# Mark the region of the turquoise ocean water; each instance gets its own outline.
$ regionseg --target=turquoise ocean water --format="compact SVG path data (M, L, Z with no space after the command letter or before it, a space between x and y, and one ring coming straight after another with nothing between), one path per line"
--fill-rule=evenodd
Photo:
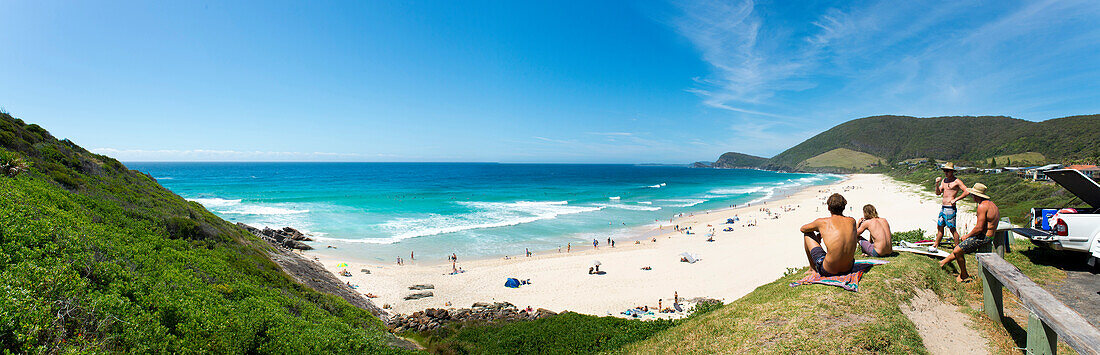
M559 246L590 244L592 239L620 238L638 234L640 229L663 220L665 224L675 214L723 208L762 200L807 186L831 183L841 178L834 175L796 174L736 169L698 169L670 166L458 163L127 163L128 167L148 173L173 192L198 203L227 220L262 227L291 226L315 235L314 247L337 246L331 252L358 258L388 262L415 250L418 259L441 259L453 252L465 258L523 254L525 247L535 251L555 249Z

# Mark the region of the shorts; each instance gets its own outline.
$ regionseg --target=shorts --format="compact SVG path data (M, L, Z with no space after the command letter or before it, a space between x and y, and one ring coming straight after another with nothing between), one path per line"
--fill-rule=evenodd
M822 276L836 276L829 273L824 269L823 264L825 257L827 254L822 247L818 246L810 250L810 257L813 262L813 268Z
M863 253L869 256L874 257L881 257L877 251L874 247L873 243L863 238L859 238L858 243Z
M938 216L937 226L940 227L956 228L956 220L957 208L954 206L942 206Z
M958 244L958 248L965 254L973 253L979 248L991 242L991 238L987 237L983 235L968 237Z

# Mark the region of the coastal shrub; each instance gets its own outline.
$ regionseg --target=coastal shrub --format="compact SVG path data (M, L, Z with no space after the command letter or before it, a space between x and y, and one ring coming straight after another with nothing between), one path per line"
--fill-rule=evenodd
M31 163L17 154L12 152L0 151L0 173L8 176L9 177L14 177L30 169Z
M591 353L612 351L621 348L627 344L644 339L673 326L678 322L669 320L653 320L645 321L625 319L613 317L598 317L567 312L539 320L504 323L477 323L453 324L431 332L424 337L429 351L435 353L476 353L480 354L531 353Z
M903 241L911 242L915 243L926 239L926 232L922 229L913 230L901 232L894 232L892 235L892 242L897 243Z
M484 353L488 354L511 353L590 353L614 351L634 342L640 341L695 317L699 317L724 307L718 300L707 300L694 305L688 318L676 320L659 319L651 320L626 319L608 316L599 317L568 312L537 320L500 323L471 322L452 324L433 331L411 335L426 344L429 351L436 353Z
M404 352L390 346L397 342L377 318L339 298L319 293L294 281L266 256L264 242L167 190L143 174L129 170L113 159L93 155L70 143L61 143L36 126L26 125L8 115L0 113L0 129L17 142L3 142L0 157L23 157L29 170L16 179L0 178L0 287L0 353L76 353L95 352L160 353L378 353ZM76 161L72 166L53 159Z

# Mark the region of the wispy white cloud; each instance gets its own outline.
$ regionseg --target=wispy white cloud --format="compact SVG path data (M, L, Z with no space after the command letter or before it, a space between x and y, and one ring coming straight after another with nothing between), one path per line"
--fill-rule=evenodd
M730 141L731 149L761 152L770 140L795 142L843 121L876 114L903 114L920 116L993 114L1045 120L1051 106L1073 104L1091 111L1071 111L1067 114L1093 113L1100 109L1100 93L1065 90L1100 80L1100 62L1087 60L1100 51L1100 26L1095 26L1095 19L1100 18L1100 2L1091 0L1046 0L1034 2L915 1L901 2L883 0L800 5L746 0L729 2L672 0L673 10L664 21L697 49L701 60L712 68L707 76L692 79L695 85L684 89L700 97L703 105L729 112L732 134L739 138Z
M780 115L749 107L761 104L779 90L802 90L814 87L812 83L798 79L798 75L807 67L802 58L777 56L767 50L772 44L762 34L763 21L755 12L755 2L750 0L725 2L684 1L675 3L681 12L672 22L676 31L691 41L700 52L703 60L714 68L714 77L696 81L700 86L688 90L702 97L705 105L716 108L748 114L775 117Z
M591 135L610 136L632 136L636 134L629 132L586 132L586 133Z

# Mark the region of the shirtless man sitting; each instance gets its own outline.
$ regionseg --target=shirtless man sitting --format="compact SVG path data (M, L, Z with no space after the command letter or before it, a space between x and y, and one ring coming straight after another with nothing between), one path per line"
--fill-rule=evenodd
M868 204L863 207L864 218L859 223L856 233L859 245L863 253L869 256L876 257L890 256L893 252L892 247L892 236L889 224L886 219L879 217L876 208L872 205ZM861 237L864 231L870 231L870 241Z
M969 194L977 204L977 220L973 229L960 241L951 254L940 262L941 268L952 261L957 261L960 271L957 281L962 282L969 278L965 263L964 254L972 253L982 246L992 241L1000 219L999 209L984 192L987 188L984 184L978 183L968 190Z
M954 243L959 243L960 236L957 230L956 219L957 211L956 202L967 196L967 186L959 179L955 175L955 169L953 163L948 162L941 168L945 174L944 178L937 177L936 182L935 191L937 195L942 195L942 202L937 221L937 234L933 246L938 247L944 235L944 230L945 226L949 229L953 236Z
M809 261L810 267L823 276L829 276L843 274L851 271L854 264L854 256L857 244L856 233L856 222L853 218L842 215L847 202L842 195L833 193L827 200L827 206L832 216L817 219L812 222L801 227L801 231L804 235L804 247ZM829 252L827 253L822 247L822 243Z

